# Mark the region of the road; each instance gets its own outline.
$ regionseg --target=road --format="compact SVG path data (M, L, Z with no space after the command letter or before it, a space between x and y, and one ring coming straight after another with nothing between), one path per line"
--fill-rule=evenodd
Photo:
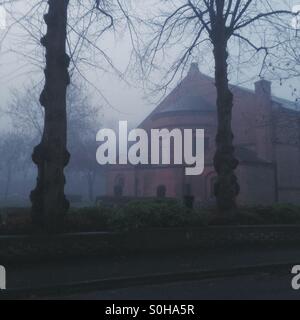
M288 274L274 275L263 274L251 276L239 276L235 277L211 280L207 280L150 286L139 287L133 288L116 290L95 292L64 297L59 299L78 300L300 300L300 291L293 290L291 285L292 275Z
M300 265L300 247L276 248L261 247L263 248L251 248L247 249L241 248L224 249L205 251L181 252L177 253L151 254L135 255L126 257L120 256L108 258L75 259L55 262L43 261L33 264L19 264L6 266L7 276L7 285L8 289L44 287L105 279L133 277L137 277L152 274L183 273L191 271L216 270L230 269L234 268L257 265L267 265L289 263Z
M300 292L293 291L291 285L292 277L291 272L293 265L300 265L300 248L296 247L267 247L243 249L239 248L233 248L229 250L199 251L174 253L122 256L110 258L96 258L54 262L42 261L36 264L12 265L7 266L7 288L14 293L24 289L33 292L33 295L42 297L54 295L58 292L89 292L88 294L80 294L64 297L64 299L135 300L143 299L168 300L243 299L300 299ZM183 276L156 281L151 278L150 281L127 282L122 284L118 279L143 278L167 274L179 274ZM214 273L208 277L216 280L199 280L207 279L208 275L197 277L185 276L194 271L202 275L209 271ZM85 282L84 289L62 291L61 287L72 287ZM123 289L103 291L104 288L123 288L130 285L131 289ZM284 266L284 270L273 271L276 265ZM38 288L43 288L43 294L36 293ZM117 283L106 285L116 278ZM253 267L259 266L254 275ZM239 270L252 269L246 273ZM235 270L228 274L224 270ZM267 266L262 272L261 266ZM132 287L139 283L140 287ZM96 281L96 285L89 286Z

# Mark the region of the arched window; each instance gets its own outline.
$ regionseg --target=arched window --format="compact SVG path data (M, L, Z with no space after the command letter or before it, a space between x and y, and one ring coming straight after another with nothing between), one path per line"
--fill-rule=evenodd
M117 184L114 188L114 196L117 197L122 197L123 195L123 187L122 187L118 185Z
M135 196L138 197L139 196L139 192L140 182L138 178L136 176L135 181Z
M158 185L157 192L157 197L160 198L164 198L166 197L166 193L167 191L165 186L164 185L160 185L159 187Z
M122 197L124 192L125 183L125 179L122 175L118 175L118 177L117 175L115 179L114 190L114 196L118 197Z

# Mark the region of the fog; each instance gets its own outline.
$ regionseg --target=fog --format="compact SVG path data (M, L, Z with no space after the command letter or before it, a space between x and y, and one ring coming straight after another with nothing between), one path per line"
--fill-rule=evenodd
M119 70L124 79L105 63L101 57L97 57L92 61L100 65L84 64L80 65L81 75L77 71L76 79L85 83L89 97L93 105L100 110L98 121L99 129L104 126L114 126L117 120L127 120L132 128L145 118L156 106L161 100L178 82L186 73L187 69L177 76L166 91L155 95L149 91L150 83L159 82L164 73L159 71L154 74L153 78L142 81L138 68L133 68L135 61L132 55L132 46L128 31L125 26L121 26L118 30L106 32L97 44L110 57L115 68ZM38 40L45 30L38 30L41 21L34 21L35 27L28 31L28 25L26 20L20 23L15 22L32 5L32 1L23 0L8 6L7 29L1 30L0 65L0 82L1 110L5 109L7 105L11 103L12 91L16 89L20 92L27 90L31 82L34 86L43 83L44 53L42 49L38 44ZM258 74L259 64L245 67L241 66L238 69L231 67L230 82L253 89L253 83L259 79ZM273 91L278 96L293 100L292 92L294 87L298 88L299 79L285 80L282 86L279 79L274 79L273 84ZM199 62L200 71L213 77L214 67L211 51L202 52L194 56L194 61ZM141 14L147 16L156 11L156 6L160 1L155 0L139 1L135 9ZM161 70L168 69L168 64L178 53L180 44L171 49L162 61ZM6 114L2 112L0 122L2 131L11 129L12 125ZM23 184L27 186L22 190L28 190L33 183L33 178ZM297 0L284 2L289 6L299 4ZM94 55L98 53L85 52L86 55ZM105 71L101 65L102 61L105 65ZM74 189L73 193L81 192ZM34 178L34 173L29 172Z
M1 36L5 37L0 48L0 83L1 105L5 105L9 101L11 89L16 88L23 89L29 81L36 83L43 81L43 49L37 48L37 41L44 30L35 36L37 39L29 39L28 30L22 28L14 21L19 17L31 6L32 1L22 0L8 8L14 17L8 16L7 25L15 24L10 31L0 30ZM113 70L107 67L105 72L92 66L85 65L82 72L95 88L90 86L93 100L102 107L107 120L115 119L128 120L134 126L144 119L155 107L158 102L163 98L164 93L155 96L149 95L149 91L145 91L143 84L133 72L125 74L126 82L119 78ZM131 62L132 46L126 30L122 29L115 32L107 32L99 42L99 46L102 46L118 70L124 72ZM258 80L258 67L239 68L237 73L234 69L230 76L231 82L253 89L253 83ZM277 79L273 84L273 89L277 96L292 99L290 85L298 87L298 79L285 82L282 87ZM196 59L199 63L200 71L214 77L212 56L209 52L201 53ZM134 9L148 17L150 12L158 12L154 9L161 2L157 0L137 1ZM178 48L176 47L168 52L171 61L177 53ZM284 1L288 7L298 4L297 0ZM153 81L159 82L163 74L157 73ZM179 80L180 76L169 86L169 92ZM35 54L35 60L29 57L31 53Z

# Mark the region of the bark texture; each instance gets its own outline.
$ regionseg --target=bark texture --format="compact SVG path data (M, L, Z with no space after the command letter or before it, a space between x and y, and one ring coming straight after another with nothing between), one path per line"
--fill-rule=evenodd
M49 7L48 12L44 17L45 22L47 26L47 34L40 40L46 51L45 85L40 97L40 103L45 109L44 130L41 143L34 149L33 160L38 168L38 176L36 189L31 194L33 220L35 224L39 225L48 229L55 231L63 219L69 208L69 203L66 198L64 192L65 182L64 169L67 165L71 156L67 150L67 129L66 96L67 88L70 82L68 70L70 59L66 52L67 24L67 17L69 0L48 0Z
M233 99L233 95L229 88L228 73L228 65L227 61L228 57L227 47L228 37L226 34L226 30L225 25L220 24L220 28L217 28L213 38L215 65L215 77L217 92L218 124L218 130L216 140L216 146L217 148L214 160L215 169L218 174L218 179L215 186L215 194L219 211L224 212L233 212L236 208L236 198L240 191L240 188L235 174L235 170L238 166L239 162L234 155L234 148L233 143L234 137L231 124L232 120Z

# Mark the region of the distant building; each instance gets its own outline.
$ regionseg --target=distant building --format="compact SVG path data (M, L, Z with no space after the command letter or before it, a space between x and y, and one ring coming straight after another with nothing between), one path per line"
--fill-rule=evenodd
M271 82L262 80L255 83L255 91L235 86L231 87L234 97L234 106L232 123L235 139L236 156L239 160L240 164L236 172L241 188L241 192L238 198L239 204L261 204L266 205L278 202L300 203L300 112L296 111L292 102L274 97L271 92ZM143 122L140 127L146 130L165 128L170 130L175 128L190 129L205 129L206 138L205 143L205 171L203 175L190 177L185 175L183 166L110 166L107 172L107 196L146 197L164 196L174 198L182 198L186 195L193 195L196 201L202 203L210 203L214 201L214 184L216 180L216 173L213 166L213 158L215 151L215 138L217 131L217 121L216 92L214 79L203 74L199 70L197 64L192 64L190 71L186 77Z

